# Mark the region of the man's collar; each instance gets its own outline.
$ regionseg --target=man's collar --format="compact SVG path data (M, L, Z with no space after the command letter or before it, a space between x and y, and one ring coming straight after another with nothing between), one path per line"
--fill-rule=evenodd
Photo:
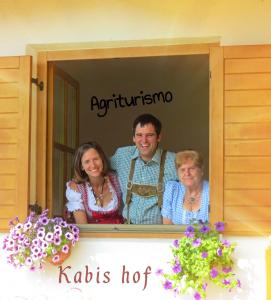
M158 147L156 150L155 154L154 155L150 161L153 161L157 163L160 163L161 155L161 149ZM140 154L138 149L135 146L135 150L133 156L132 154L132 159L140 158Z

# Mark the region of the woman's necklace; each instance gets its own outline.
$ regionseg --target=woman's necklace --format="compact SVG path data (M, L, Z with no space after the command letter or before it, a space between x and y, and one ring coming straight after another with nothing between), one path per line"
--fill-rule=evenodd
M189 210L192 211L193 211L193 207L195 203L196 204L198 200L199 200L201 195L201 191L193 195L188 195L188 192L187 195L186 200L189 206Z
M104 186L105 182L105 178L103 178L103 182L101 186L99 187L98 188L99 192L98 190L98 194L96 193L95 192L93 187L92 186L92 190L95 200L95 205L100 206L98 207L102 207L103 205L102 201L104 196L103 193Z

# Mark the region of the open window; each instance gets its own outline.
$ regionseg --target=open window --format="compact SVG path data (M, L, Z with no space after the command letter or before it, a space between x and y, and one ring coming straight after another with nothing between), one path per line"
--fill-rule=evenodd
M210 127L217 117L213 113L214 102L213 97L219 94L210 82L210 69L213 68L212 77L218 76L217 65L212 62L219 57L219 51L211 50L214 45L204 44L202 45L175 45L151 47L143 47L87 50L83 53L76 51L50 51L39 54L40 65L39 76L42 80L48 78L50 84L50 72L48 72L48 63L63 70L78 81L80 86L79 125L78 143L90 140L97 140L109 155L113 154L115 147L132 144L132 120L140 113L149 112L161 119L163 126L163 132L162 147L175 151L187 148L195 148L204 154L206 168L205 172L207 180L212 170L213 159L209 154L222 150L213 148L214 140L217 144L217 131L220 127L216 124L211 131ZM48 171L53 163L52 157L53 145L41 135L38 142L38 146L47 148L48 155L37 161L47 172L40 176L37 188L42 197L41 206L53 207L53 201L54 188L52 184L53 173ZM42 110L42 103L48 105L46 122L38 124L39 131L46 132L45 137L53 130L51 111L46 96L40 92L40 106ZM127 230L148 232L152 230L163 233L166 229L165 225L157 226L126 225L137 228ZM130 99L138 97L136 104L124 107L113 101L121 95ZM159 95L147 104L142 101L143 95ZM99 225L98 231L108 231L107 226ZM42 183L45 179L47 183L47 189L43 190ZM211 183L211 193L216 193L216 190ZM215 159L221 158L221 153L216 155ZM49 84L49 95L53 93Z
M72 164L75 151L78 145L78 120L79 98L79 83L75 80L67 73L52 63L49 64L48 109L48 145L50 150L48 152L48 161L52 161L48 166L48 179L50 182L48 188L52 197L47 200L47 207L51 211L53 216L63 216L66 214L65 207L65 183L73 176L72 171Z

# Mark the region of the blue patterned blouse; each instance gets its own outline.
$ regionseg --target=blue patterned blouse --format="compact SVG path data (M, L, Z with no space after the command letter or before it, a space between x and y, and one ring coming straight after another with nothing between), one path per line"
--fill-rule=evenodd
M192 220L192 222L200 220L204 222L209 222L209 185L208 181L203 181L203 188L201 196L201 206L199 210L195 212L188 211L184 209L183 204L185 193L185 186L181 182L173 181L168 181L166 184L163 199L163 206L161 212L163 217L171 220L173 224L190 224Z

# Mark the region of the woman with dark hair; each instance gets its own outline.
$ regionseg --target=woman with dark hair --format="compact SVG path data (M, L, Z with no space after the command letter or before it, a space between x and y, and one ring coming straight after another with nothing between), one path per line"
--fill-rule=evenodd
M66 195L67 201L66 205L69 212L72 212L76 223L83 224L89 223L112 224L119 224L123 223L123 218L121 214L122 202L122 196L118 180L115 174L111 170L106 155L98 143L94 142L89 142L81 145L76 151L74 161L74 178L67 183Z

